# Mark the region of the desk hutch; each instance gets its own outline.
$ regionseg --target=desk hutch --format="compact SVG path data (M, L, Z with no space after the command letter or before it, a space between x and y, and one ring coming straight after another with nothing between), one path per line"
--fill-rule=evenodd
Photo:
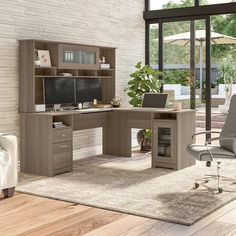
M127 157L131 157L131 128L151 128L153 131L153 136L152 167L165 167L175 169L181 169L196 163L190 157L184 148L191 142L191 137L195 130L195 110L190 110L174 111L170 109L140 108L103 108L95 110L86 109L82 110L74 110L54 112L43 112L39 113L35 112L35 105L44 103L43 78L45 77L53 79L59 77L59 73L71 73L75 79L86 78L102 78L102 103L109 103L115 95L116 52L116 48L72 44L66 43L37 40L20 40L20 104L19 108L20 114L20 141L21 171L42 175L51 176L72 170L73 136L73 131L99 127L103 127L103 153L106 154ZM49 50L52 64L52 67L34 67L34 55L35 49L42 50ZM85 60L65 61L64 54L69 51L73 53L73 51L81 51L85 56ZM110 65L110 69L100 69L99 58L104 56ZM53 122L62 121L66 126L62 128L53 128Z

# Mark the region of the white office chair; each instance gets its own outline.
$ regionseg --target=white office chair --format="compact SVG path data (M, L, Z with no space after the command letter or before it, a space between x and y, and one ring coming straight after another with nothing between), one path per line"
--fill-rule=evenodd
M236 93L231 99L229 110L226 121L223 128L221 132L213 131L206 131L193 134L193 139L197 135L209 133L220 133L219 137L213 138L208 139L205 143L205 145L199 144L191 144L187 146L187 150L196 160L205 161L207 166L210 167L212 161L216 158L232 159L236 158ZM221 175L220 171L221 167L220 168L221 161L217 161L217 175L206 175L205 177L195 180L195 187L198 188L200 181L208 182L210 178L217 179L218 190L220 193L224 190L220 186L220 179L225 180L233 181L233 183L236 183L236 178L229 178ZM220 146L216 146L210 145L211 141L219 140Z
M18 163L18 147L17 140L16 136L12 135L4 134L0 133L0 191L2 191L3 195L5 198L12 197L14 194L14 190L17 183L17 179L18 169L17 167Z

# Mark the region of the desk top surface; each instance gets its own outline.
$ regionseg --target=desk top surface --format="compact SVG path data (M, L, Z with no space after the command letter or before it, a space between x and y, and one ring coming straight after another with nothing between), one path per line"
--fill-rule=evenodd
M155 108L151 108L133 107L121 107L119 108L93 108L78 110L70 110L58 111L54 112L54 111L49 112L27 113L23 113L21 114L26 114L45 115L49 115L53 116L58 115L65 115L84 114L92 113L109 112L142 112L159 113L163 113L174 114L190 112L196 112L196 110L190 109L183 109L180 111L176 111L172 109Z

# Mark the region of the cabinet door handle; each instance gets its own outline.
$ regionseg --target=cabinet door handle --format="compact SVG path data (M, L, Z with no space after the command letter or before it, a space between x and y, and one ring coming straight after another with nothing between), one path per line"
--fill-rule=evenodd
M67 145L60 145L62 146L58 146L61 148L67 148Z

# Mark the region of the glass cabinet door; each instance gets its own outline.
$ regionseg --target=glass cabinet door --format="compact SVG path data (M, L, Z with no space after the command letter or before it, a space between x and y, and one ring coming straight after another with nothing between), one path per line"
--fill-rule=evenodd
M158 127L157 129L158 139L158 156L163 157L170 158L171 156L171 128Z
M96 64L96 59L97 57L96 52L92 51L84 51L80 50L78 51L64 50L63 53L63 62L66 63L72 63L85 64L89 65Z
M98 69L99 67L99 48L90 46L75 45L59 44L59 57L58 66L62 68L70 68L89 69Z
M152 157L154 162L167 163L172 164L176 164L176 155L177 151L176 142L176 121L168 120L157 120L153 121L153 132L152 136L153 142L152 149Z

